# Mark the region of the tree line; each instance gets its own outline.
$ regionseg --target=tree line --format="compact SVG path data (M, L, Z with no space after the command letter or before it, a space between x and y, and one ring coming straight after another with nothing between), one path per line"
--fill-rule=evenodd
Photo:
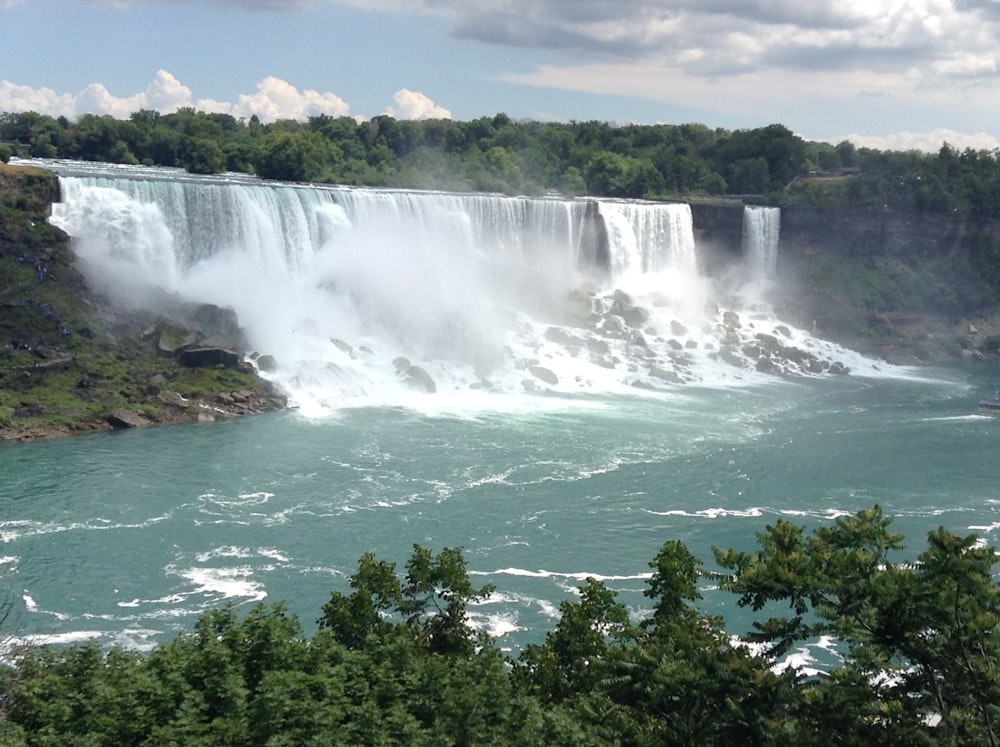
M366 553L345 589L332 592L311 638L282 604L258 605L241 618L232 606L204 614L192 629L146 653L86 645L30 648L0 677L0 742L27 745L564 745L996 745L1000 736L1000 592L992 572L998 556L973 536L961 537L941 528L929 534L925 551L904 563L902 539L878 506L813 530L780 519L759 534L754 551L714 550L717 571L708 572L681 542L667 541L651 562L645 593L650 607L643 616L629 610L604 583L590 579L560 608L561 618L541 643L527 646L516 659L505 655L494 641L467 626L467 608L493 591L472 584L459 548L433 552L417 545L404 569ZM751 630L738 638L726 631L723 619L698 610L699 589L707 580L756 614ZM778 666L786 653L827 635L835 639L839 662L820 675Z
M1000 161L996 150L957 150L945 143L937 154L857 148L847 140L836 145L806 141L781 124L734 131L697 124L617 125L596 121L562 123L513 120L503 113L469 120L397 120L385 114L360 123L351 117L312 116L305 121L283 120L270 123L184 108L169 114L140 109L125 120L87 113L75 121L32 112L0 112L0 160L15 155L179 167L194 173L243 172L280 180L525 194L547 193L652 199L754 195L773 204L799 204L835 208L888 208L931 212L958 211L972 215L1000 217Z

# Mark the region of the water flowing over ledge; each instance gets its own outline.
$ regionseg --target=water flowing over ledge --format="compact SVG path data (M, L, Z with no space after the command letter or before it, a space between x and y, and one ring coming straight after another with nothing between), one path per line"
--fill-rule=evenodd
M74 237L81 266L91 283L122 305L150 307L167 296L234 308L264 375L274 380L304 412L321 413L351 405L383 404L446 410L482 409L484 394L617 392L668 393L684 382L726 387L762 383L780 376L852 372L883 376L888 368L777 319L763 294L775 268L780 210L748 208L744 227L745 261L726 282L700 275L689 205L607 200L537 198L272 183L245 178L198 178L170 170L56 164L64 200L54 208L52 220Z

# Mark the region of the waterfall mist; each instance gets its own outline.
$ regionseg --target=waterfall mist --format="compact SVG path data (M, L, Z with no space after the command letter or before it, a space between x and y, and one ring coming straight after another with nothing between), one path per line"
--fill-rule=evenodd
M62 172L63 203L55 206L52 219L75 238L75 248L88 281L117 301L136 308L164 295L234 308L253 351L273 356L278 368L267 373L303 411L320 413L350 405L399 404L414 407L481 407L484 393L518 395L547 390L567 394L600 391L669 394L678 383L727 386L766 382L775 374L821 374L834 359L856 370L873 369L864 359L779 320L763 305L745 308L713 280L700 276L689 205L601 200L570 200L266 183L244 178L197 178L161 170L75 166ZM758 280L773 270L777 231L773 211L748 209L745 230L750 278ZM434 386L415 386L409 366L417 366ZM421 396L436 388L437 398Z

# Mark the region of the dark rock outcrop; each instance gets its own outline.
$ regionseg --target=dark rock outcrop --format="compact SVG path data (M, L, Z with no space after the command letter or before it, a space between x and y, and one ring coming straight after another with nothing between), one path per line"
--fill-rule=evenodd
M241 370L244 365L241 355L234 350L218 347L188 347L177 351L176 360L180 365L191 368L202 368L220 365L229 368Z
M127 411L115 411L107 416L106 421L115 429L126 429L147 427L153 424L148 419L136 413Z

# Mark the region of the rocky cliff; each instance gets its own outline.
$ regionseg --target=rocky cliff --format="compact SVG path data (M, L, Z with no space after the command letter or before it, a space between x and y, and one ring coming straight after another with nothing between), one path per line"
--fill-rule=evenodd
M1000 323L997 319L997 306L1000 301L1000 221L975 219L959 214L925 214L888 211L829 211L794 207L783 207L774 301L793 321L846 344L899 361L928 362L996 354L1000 348ZM743 204L692 204L693 222L705 272L712 274L741 253Z
M89 290L75 267L68 237L47 222L51 202L58 197L58 182L53 175L38 169L0 165L0 441L186 421L224 419L238 414L284 407L284 398L257 376L238 351L240 337L234 314L226 309L180 305L167 315L155 316L119 313Z

